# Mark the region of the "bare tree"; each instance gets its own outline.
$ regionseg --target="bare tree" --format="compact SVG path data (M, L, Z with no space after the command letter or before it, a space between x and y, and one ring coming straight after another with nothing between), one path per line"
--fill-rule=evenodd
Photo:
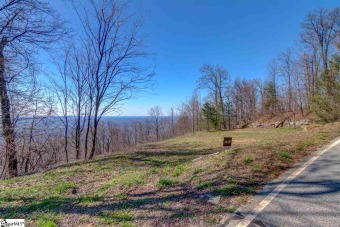
M308 91L309 91L307 83L308 83L310 78L309 76L307 81L304 75L304 73L305 67L300 67L300 65L299 61L296 61L292 76L292 84L295 96L295 98L294 102L298 108L302 116L304 116L304 109L308 109Z
M88 7L84 7L84 12L77 11L82 23L85 35L84 40L84 45L89 58L87 63L91 69L90 81L92 93L90 98L93 103L92 121L93 127L92 147L88 159L92 159L96 151L97 129L102 116L107 113L117 111L121 102L133 97L134 93L146 87L149 83L154 74L141 64L141 60L145 58L148 54L144 51L145 47L140 32L141 24L139 21L133 20L127 14L127 4L119 1L104 0L99 2L94 0L90 0Z
M291 49L287 49L287 50L280 54L278 58L279 62L279 70L286 84L287 88L288 102L288 106L287 110L290 111L292 111L293 98L292 81L293 74L295 69L294 67L295 63L293 58L293 54Z
M198 131L199 126L200 112L201 107L198 96L197 92L194 91L189 100L185 105L185 108L187 112L191 119L191 130L193 134L197 131Z
M10 177L17 176L17 162L14 132L10 113L11 105L8 95L7 87L10 82L12 77L21 75L23 70L27 69L27 64L15 65L17 67L21 68L16 75L9 75L10 68L15 67L10 63L20 58L29 61L36 52L36 48L45 46L56 40L61 39L61 35L64 33L63 29L63 24L57 14L49 7L48 3L37 0L3 0L0 6L0 91L0 95L2 118L2 126L3 134L6 146L6 152L8 172Z
M257 111L257 88L256 83L258 83L257 81L253 80L245 80L235 79L234 84L230 90L230 96L233 103L235 107L234 108L236 112L236 116L238 121L238 123L247 123L254 119L256 117Z
M69 50L67 50L65 56L61 58L63 61L59 64L57 61L56 65L58 70L59 75L58 75L57 79L50 77L50 81L52 86L50 88L53 92L53 93L57 100L56 102L61 109L62 110L54 109L54 113L58 116L64 127L64 148L65 158L66 162L69 162L69 154L68 150L69 142L68 143L69 137L69 131L70 127L69 120L70 113L69 109L70 103L70 84L69 79L68 60Z
M303 50L298 59L296 63L299 73L304 79L304 83L305 87L304 89L307 96L307 101L306 105L307 109L309 108L309 104L312 99L317 92L318 90L318 82L320 61L317 57L317 56L314 50L313 54L307 52L303 52L306 50Z
M201 76L198 80L198 88L202 89L206 89L212 93L213 94L215 107L222 119L221 120L224 129L226 129L225 112L225 108L224 97L227 92L229 77L227 70L223 69L221 66L217 65L211 65L205 64L207 65L204 65L200 68Z
M70 99L72 104L71 106L72 112L75 117L74 122L75 128L75 135L74 139L76 154L76 159L80 159L81 145L81 137L85 126L88 109L88 98L87 94L89 94L89 86L88 81L89 71L89 67L86 63L86 56L84 56L83 52L77 51L74 47L72 53L69 59L69 66L70 64L69 74L71 86L70 95Z
M74 145L75 151L75 158L79 160L81 149L81 137L84 130L89 109L89 97L91 93L89 86L89 68L86 55L82 50L78 50L74 45L70 44L65 48L64 53L59 56L54 61L58 71L57 75L50 76L51 86L50 90L54 91L54 94L61 110L55 110L56 115L59 116L65 130L64 135L65 144L64 147L64 152L66 156L66 160L68 163L69 156L68 151L69 145ZM69 144L69 139L71 139L72 144ZM72 138L68 138L72 136Z
M176 129L175 124L175 116L176 118L175 114L175 110L174 107L171 107L169 111L170 120L171 126L171 136L175 136L176 135L176 131L174 130Z
M279 80L278 75L279 77L279 68L278 63L276 59L274 59L270 61L267 66L267 75L269 84L272 86L272 91L268 92L272 95L269 96L273 96L272 99L271 109L271 113L274 114L278 112L280 108L279 105L278 98L279 100L278 86Z
M334 42L339 35L340 23L340 8L336 8L331 10L320 8L309 13L306 18L302 25L303 31L300 35L302 41L305 46L309 49L313 50L315 56L317 53L321 58L324 73L327 73L329 69L329 57L330 53L334 47ZM334 78L327 77L328 89L330 93L334 84ZM316 58L316 56L313 57Z
M155 130L156 141L159 141L160 137L160 130L161 124L162 110L160 106L156 106L149 109L151 110L147 111L149 112L149 116L151 117L151 124L153 128L154 132Z
M189 132L192 131L192 122L190 118L190 114L188 112L187 105L186 103L182 103L178 108L178 117L176 123L176 131L181 135Z

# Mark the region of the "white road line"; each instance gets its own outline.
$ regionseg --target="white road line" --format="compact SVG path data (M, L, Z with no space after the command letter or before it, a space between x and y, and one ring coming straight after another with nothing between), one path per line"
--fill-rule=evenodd
M239 227L247 227L257 216L281 191L297 176L302 172L311 164L317 159L329 150L335 146L340 143L340 139L330 145L325 149L320 151L314 156L312 157L305 163L299 168L295 171L280 184L264 199L255 207L251 213L252 214L246 215L246 217L236 226Z

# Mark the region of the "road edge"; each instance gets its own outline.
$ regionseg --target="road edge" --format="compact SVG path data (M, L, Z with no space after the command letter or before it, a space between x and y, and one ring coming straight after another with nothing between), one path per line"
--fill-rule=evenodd
M277 178L269 182L264 185L263 189L258 192L252 197L252 201L248 204L239 208L230 216L226 218L221 226L231 226L244 227L249 226L256 217L275 197L278 194L284 189L287 184L293 180L301 173L311 164L315 161L321 156L329 150L340 143L340 137L336 137L317 149L317 150L303 158L301 160L285 171ZM271 186L273 185L278 185L275 187Z

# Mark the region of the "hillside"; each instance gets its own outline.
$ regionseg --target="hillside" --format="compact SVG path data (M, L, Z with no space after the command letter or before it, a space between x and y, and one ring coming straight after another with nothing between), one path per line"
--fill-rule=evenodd
M181 226L196 225L217 225L239 206L248 202L253 194L266 182L278 176L281 172L331 139L340 135L340 124L335 124L323 125L312 125L304 129L284 128L241 129L233 131L200 132L160 142L143 145L130 151L83 163L73 163L38 174L0 181L0 210L1 218L25 218L29 226L158 226L174 226L175 223ZM233 136L233 146L229 149L222 148L223 136ZM193 159L217 152L218 154L208 156L193 162Z

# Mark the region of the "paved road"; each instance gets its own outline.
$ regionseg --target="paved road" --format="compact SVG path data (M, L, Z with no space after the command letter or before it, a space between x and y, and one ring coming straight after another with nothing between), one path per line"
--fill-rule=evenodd
M227 226L287 226L291 227L298 226L340 226L340 143L336 144L337 140L332 141L333 146L324 147L318 151L311 157L302 162L295 168L286 173L278 179L267 186L255 198L252 204L247 207L240 210L239 216L234 217L226 222Z

